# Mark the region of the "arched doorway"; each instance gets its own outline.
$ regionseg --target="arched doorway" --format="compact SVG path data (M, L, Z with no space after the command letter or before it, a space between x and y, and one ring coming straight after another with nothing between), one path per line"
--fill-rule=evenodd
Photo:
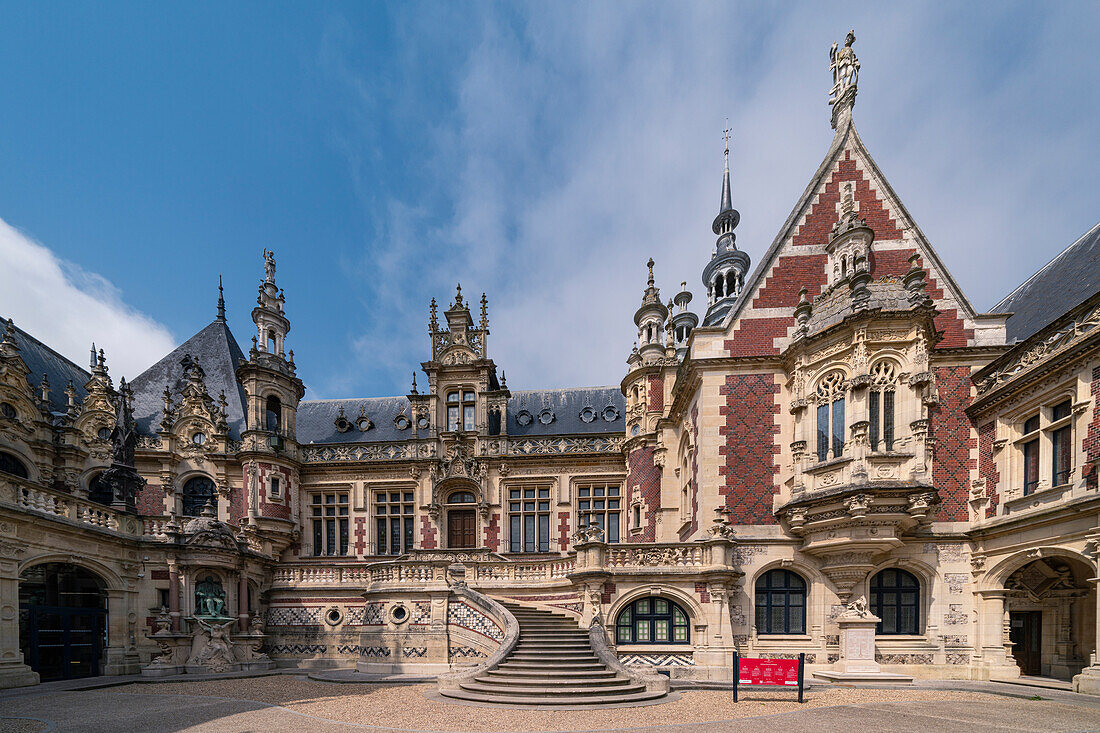
M1068 557L1055 556L1036 559L1017 569L1005 580L1006 608L1009 614L1012 654L1022 674L1069 679L1088 664L1088 656L1095 644L1095 588L1087 581L1092 575L1089 567L1082 562Z
M93 676L100 674L106 641L107 596L104 582L91 571L72 564L54 562L29 567L21 573L19 586L20 604L20 644L27 664L40 675L42 681Z
M477 547L477 531L476 498L473 492L465 490L451 492L446 501L447 509L447 548L452 549L471 549Z

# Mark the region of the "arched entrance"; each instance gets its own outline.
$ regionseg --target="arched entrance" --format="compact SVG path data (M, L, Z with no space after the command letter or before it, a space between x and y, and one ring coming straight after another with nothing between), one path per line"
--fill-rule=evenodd
M72 564L55 562L36 565L21 572L19 585L20 607L20 644L26 663L39 674L42 681L93 676L100 674L106 643L107 596L104 581L90 571Z
M1022 674L1069 679L1088 664L1088 656L1095 643L1096 588L1087 580L1092 576L1089 566L1082 562L1062 555L1035 559L1011 573L1005 581L1006 598L1005 602L1009 617L1012 654Z

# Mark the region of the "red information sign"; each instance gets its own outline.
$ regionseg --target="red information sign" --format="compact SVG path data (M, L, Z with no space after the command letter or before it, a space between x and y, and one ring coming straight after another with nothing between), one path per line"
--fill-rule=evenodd
M738 684L743 685L780 685L799 686L799 659L771 659L738 657Z

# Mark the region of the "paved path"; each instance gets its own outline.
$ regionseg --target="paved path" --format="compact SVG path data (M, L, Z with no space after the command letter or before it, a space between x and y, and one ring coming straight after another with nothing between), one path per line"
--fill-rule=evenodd
M413 728L382 728L371 725L368 718L359 724L342 723L257 701L198 695L153 693L112 688L78 691L55 691L30 688L22 695L5 694L0 701L0 731L59 731L63 733L183 731L231 733L237 731L308 731L320 733L372 730L378 731L417 730ZM876 733L880 731L911 731L977 733L993 731L1049 732L1100 731L1100 700L1045 689L1042 702L1009 695L985 704L958 701L890 702L841 705L725 721L625 729L655 733L699 733L723 730L750 733L765 731L829 733ZM952 687L991 689L989 683L950 683ZM584 730L585 712L576 712L577 730ZM1012 693L1031 692L1015 687Z

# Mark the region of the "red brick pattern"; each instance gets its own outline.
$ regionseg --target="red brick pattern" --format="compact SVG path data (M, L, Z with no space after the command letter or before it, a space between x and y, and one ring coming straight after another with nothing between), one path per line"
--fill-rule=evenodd
M422 549L438 549L437 538L437 532L431 521L430 517L426 515L421 515L420 545L418 546Z
M137 514L145 516L161 516L167 513L167 509L165 505L166 493L160 485L146 483L139 491L136 498L136 502Z
M1089 426L1083 441L1083 446L1087 462L1083 469L1083 474L1088 488L1096 490L1098 483L1098 470L1100 470L1100 365L1092 370L1091 393L1093 400L1093 419Z
M165 570L152 570L150 573L151 580L170 580L170 575L169 571Z
M354 517L354 523L355 527L353 533L354 539L354 553L357 555L362 555L366 553L366 530L365 525L366 521L366 517Z
M644 524L642 533L628 535L627 542L654 542L656 537L656 520L661 504L661 470L654 465L653 458L654 450L651 446L632 451L628 457L628 472L627 483L628 491L632 493L635 485L639 486L639 495L644 504L643 515Z
M731 339L725 340L724 345L732 357L746 357L776 354L778 350L773 343L775 339L786 335L788 326L793 324L793 315L789 317L757 318L741 320Z
M720 434L725 436L725 444L719 447L719 454L725 457L725 463L719 467L720 490L730 511L729 520L735 524L775 524L776 520L772 511L772 498L775 492L776 460L779 450L774 437L779 430L774 417L780 411L776 400L780 388L772 374L751 374L747 375L729 375L719 393L725 397L725 404L720 407L720 414L725 416L725 425L720 428Z
M700 598L700 602L705 604L710 602L709 590L706 584L697 582L695 585L695 590Z
M993 452L993 446L996 430L996 422L991 422L981 426L978 430L979 470L979 477L985 480L986 491L990 501L986 511L986 517L991 517L995 515L998 507L999 501L998 483L1000 478Z
M559 526L558 525L559 536L559 547L562 552L568 549L570 525L570 512L566 511L558 512Z
M289 499L288 495L290 483L290 472L288 468L259 463L259 487L258 491L259 505L259 515L264 517L290 520L290 514ZM279 474L283 500L279 502L267 502L267 493L268 489L267 476L273 472Z
M659 375L648 377L647 394L647 409L651 411L661 411L664 407L664 399L663 378Z
M230 523L236 525L247 515L247 505L246 493L248 485L248 479L247 466L242 466L242 480L239 486L230 485L229 509L228 507Z
M752 310L760 308L793 308L798 302L801 288L806 287L811 300L819 294L827 283L827 256L823 254L797 254L798 246L826 244L839 217L837 210L841 183L855 181L855 197L859 204L859 214L875 232L876 242L902 240L902 232L870 185L870 180L847 150L802 223L792 235L791 244L773 263L768 275L758 290L732 338L725 345L731 356L757 356L777 353L773 339L784 337L793 322L793 314L785 317L752 318ZM956 308L946 307L943 288L929 274L927 292L942 311L936 319L936 327L945 335L938 348L964 347L973 336L973 329L964 329ZM883 250L873 248L871 259L872 275L876 279L886 275L903 275L909 268L908 259L915 249Z
M604 582L601 595L601 603L606 605L611 603L613 595L616 591L616 585L611 582Z
M972 424L964 411L971 403L971 389L970 368L965 366L935 367L936 384L940 402L932 411L931 433L934 439L933 460L933 483L938 490L941 501L938 517L939 521L964 521L968 519L967 503L969 495L969 484L971 473L976 467L970 453L978 444Z
M837 206L840 200L840 188L842 183L855 181L854 199L858 202L858 213L876 233L876 240L885 241L901 239L903 234L874 191L870 190L870 181L852 158L850 149L839 162L831 178L817 198L805 220L792 237L792 242L795 246L802 245L826 244L838 218Z
M499 551L500 545L500 523L501 515L498 511L491 514L490 519L484 530L484 539L485 547L493 551Z

